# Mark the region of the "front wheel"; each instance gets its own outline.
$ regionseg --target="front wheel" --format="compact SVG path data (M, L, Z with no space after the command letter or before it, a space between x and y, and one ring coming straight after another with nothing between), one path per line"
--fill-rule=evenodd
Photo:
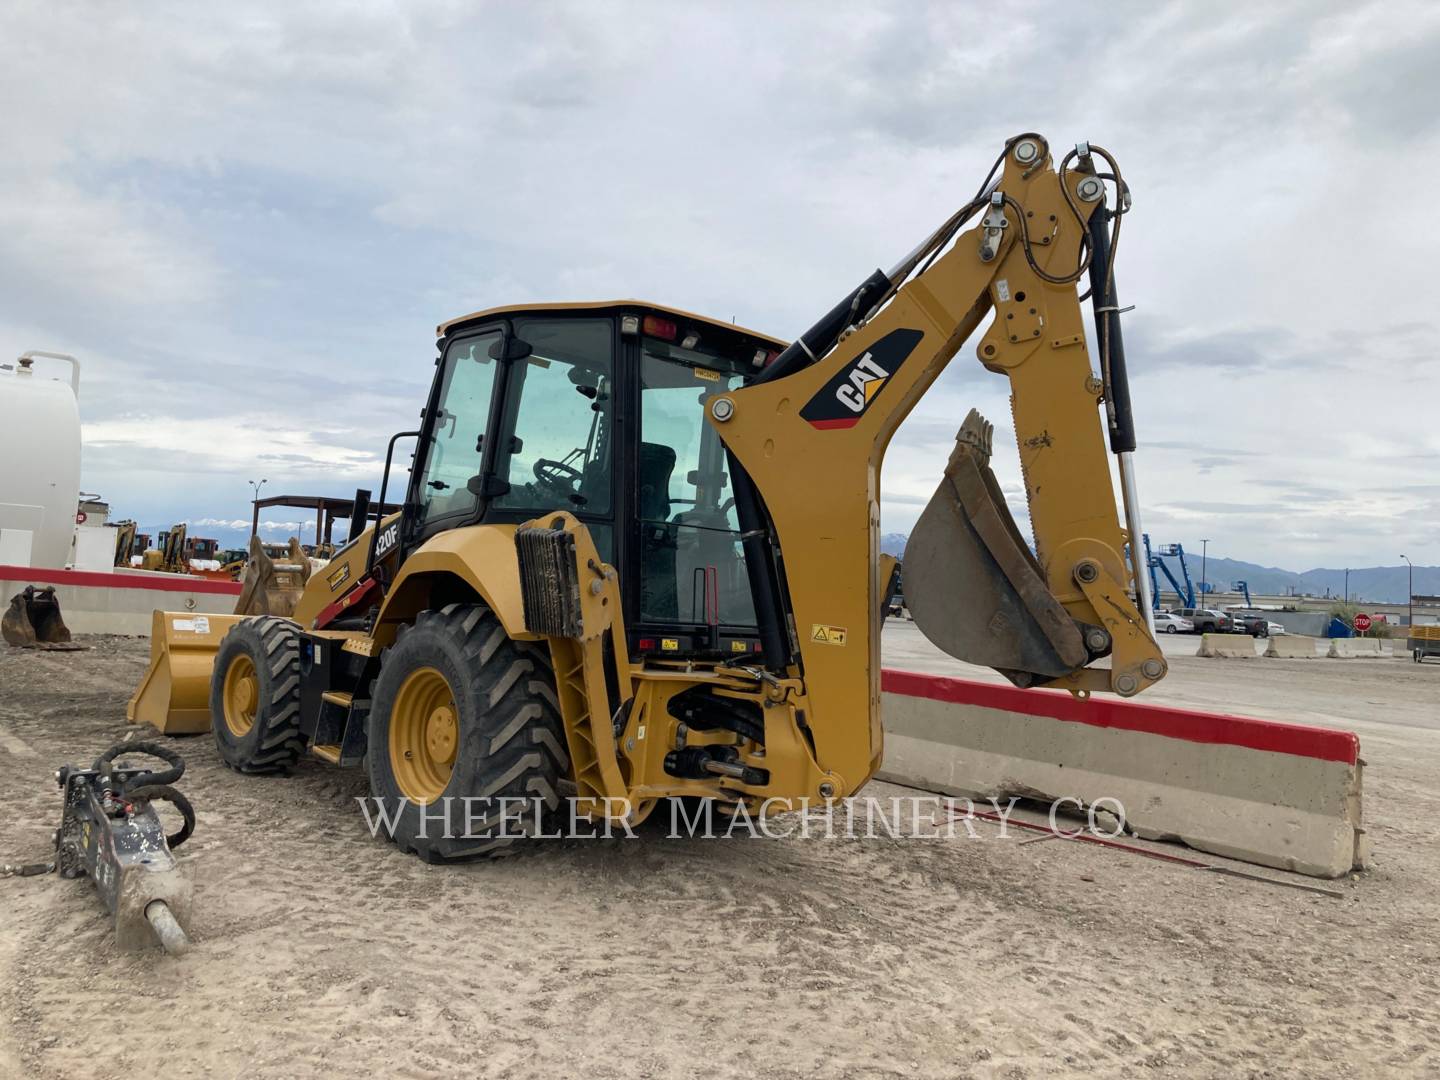
M1168 634L1173 634L1177 633L1177 629L1173 624L1165 627L1165 632Z
M270 615L244 619L233 626L221 642L212 672L209 704L212 727L220 757L226 765L242 773L271 773L289 770L305 749L300 727L299 626L292 621Z
M543 642L512 641L493 612L484 606L453 604L440 611L423 611L384 655L373 692L368 739L368 768L372 800L379 824L401 848L432 862L499 854L519 840L552 823L560 808L560 785L570 768L548 649Z

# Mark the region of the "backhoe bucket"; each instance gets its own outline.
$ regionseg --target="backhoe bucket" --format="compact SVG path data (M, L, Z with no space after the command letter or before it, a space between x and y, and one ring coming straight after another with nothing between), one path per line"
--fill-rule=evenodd
M67 644L71 642L71 634L62 617L54 586L27 586L24 590L14 596L0 621L0 634L6 643L15 647L42 647Z
M249 547L249 555L242 577L242 591L234 610L236 615L273 615L285 617L292 615L310 575L310 563L296 538L291 537L288 561L276 562L266 554L258 536L252 536Z
M1048 588L1038 562L1020 534L989 465L993 427L972 409L957 435L957 443L940 484L909 537L903 559L904 593L916 625L934 645L960 660L997 669L1018 686L1030 686L1066 675L1089 662L1081 629Z
M220 643L231 627L242 620L242 616L157 611L152 616L150 663L142 680L127 706L127 719L133 724L149 724L164 734L192 734L211 731L209 700L211 673Z

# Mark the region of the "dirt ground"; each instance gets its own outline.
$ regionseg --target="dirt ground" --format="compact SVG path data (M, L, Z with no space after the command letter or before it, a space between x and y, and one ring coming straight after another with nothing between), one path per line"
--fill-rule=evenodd
M0 1077L307 1077L327 1075L646 1078L793 1077L1347 1077L1440 1075L1437 812L1440 808L1440 666L1391 661L1214 661L1180 655L1151 700L1353 728L1361 734L1374 869L1333 884L1343 899L1245 881L1070 842L1033 843L982 824L979 840L665 840L662 830L638 840L552 842L499 863L431 868L370 837L354 804L364 778L307 761L289 778L251 778L225 771L205 736L175 741L191 765L181 785L199 809L196 837L180 851L195 882L194 948L185 957L118 953L91 884L51 877L0 879ZM127 732L123 705L146 663L144 640L92 637L90 652L55 654L0 650L0 863L42 859L61 807L50 773L64 762L85 762ZM916 670L961 671L903 623L886 630L887 663Z

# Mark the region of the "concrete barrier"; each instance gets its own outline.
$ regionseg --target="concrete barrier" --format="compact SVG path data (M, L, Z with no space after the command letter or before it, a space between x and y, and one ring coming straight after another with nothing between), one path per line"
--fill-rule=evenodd
M1376 638L1358 638L1342 639L1331 639L1327 658L1377 658L1383 655L1382 651L1381 640Z
M111 571L56 570L14 566L0 566L0 600L5 600L28 585L55 585L64 620L74 634L104 633L143 636L150 632L153 611L163 609L200 614L229 614L233 611L241 590L240 583L187 575L123 570Z
M886 749L880 778L930 791L981 798L1023 796L1051 800L1069 796L1091 806L1104 797L1121 801L1134 833L1146 839L1177 839L1199 850L1318 877L1335 878L1363 865L1369 853L1361 816L1362 773L1358 737L1349 732L1223 715L1194 712L1098 697L1082 701L1067 694L887 670L881 680Z
M1255 639L1246 634L1222 634L1204 633L1197 655L1203 657L1234 658L1256 658Z
M1320 658L1316 648L1317 639L1301 635L1286 634L1269 637L1263 656L1269 658Z

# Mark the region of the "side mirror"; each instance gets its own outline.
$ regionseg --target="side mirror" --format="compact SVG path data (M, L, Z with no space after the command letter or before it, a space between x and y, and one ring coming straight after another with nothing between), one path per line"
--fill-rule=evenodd
M522 359L531 355L533 349L530 344L516 337L507 337L496 341L489 347L489 355L492 359L512 361Z

